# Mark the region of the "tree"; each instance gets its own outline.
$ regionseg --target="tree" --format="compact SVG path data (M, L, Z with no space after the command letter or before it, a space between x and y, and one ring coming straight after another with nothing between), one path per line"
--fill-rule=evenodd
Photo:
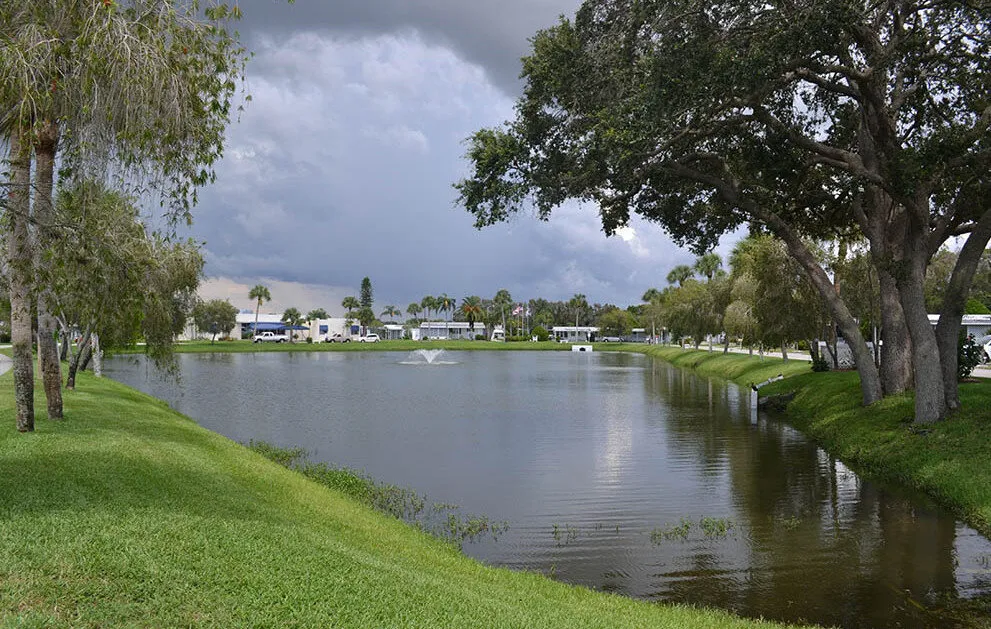
M434 296L427 295L422 298L420 304L424 312L425 317L428 321L430 318L430 311L436 308L436 300Z
M303 322L303 317L300 311L294 307L290 307L285 310L281 319L282 323L289 327L289 335L290 343L294 343L295 332L294 328L300 326Z
M308 312L306 316L306 321L311 322L321 320L329 319L330 317L326 310L322 308L316 308Z
M198 300L192 311L194 323L198 330L207 331L211 334L211 343L215 342L216 337L219 332L233 329L236 323L237 308L226 300L215 299L207 301Z
M492 300L497 314L499 315L501 324L505 330L506 324L506 309L513 301L511 294L507 289L499 289Z
M662 294L661 291L656 288L648 288L640 299L646 303L650 303L655 301L660 298Z
M628 312L617 307L613 307L600 314L597 320L597 325L605 335L623 337L629 335L635 322L633 316Z
M61 418L60 372L55 345L49 281L49 259L40 254L60 236L53 208L55 150L62 148L61 171L72 174L104 169L108 163L126 172L131 179L145 181L156 187L177 212L171 216L189 217L189 209L195 202L195 189L213 179L211 166L220 155L232 99L247 53L225 27L227 20L239 17L239 9L212 2L205 7L168 0L150 0L142 6L120 9L112 2L54 2L3 3L0 14L0 131L10 142L15 189L6 210L11 220L10 270L13 276L15 381L17 413L20 430L33 430L33 411L27 391L33 388L33 371L28 370L23 317L29 312L31 296L37 296L40 356L50 418ZM34 210L37 250L33 252L31 242L21 239L21 223L31 215L31 203L26 191L32 147L36 156Z
M418 302L412 302L406 306L406 313L415 319L419 317L417 316L424 310Z
M579 326L579 316L588 309L588 303L584 294L575 294L568 302L568 307L574 312L575 318L575 328Z
M400 315L401 311L396 307L392 305L388 305L382 312L380 316L385 317L387 316L394 320L394 317Z
M373 291L371 282L369 278L365 277L361 281L359 302L360 306L358 313L358 319L362 326L362 335L367 334L367 327L373 324L375 318L373 308Z
M686 281L694 275L693 271L691 267L687 265L677 265L669 272L666 278L669 284L673 284L677 283L679 286L683 286Z
M373 307L373 291L371 282L369 278L366 277L361 280L360 295L359 299L361 308L371 310Z
M174 338L185 329L204 262L197 248L192 242L168 242L153 234L147 234L138 210L131 199L92 182L83 182L60 191L57 204L65 229L64 235L52 244L50 278L56 314L64 336L76 332L93 341L93 355L99 359L99 340L108 348L128 347L143 338L146 353L161 367L172 367ZM78 353L70 364L67 386L72 388L78 357Z
M483 316L484 312L481 303L481 298L477 296L469 296L462 299L461 311L469 325L470 329L474 331L475 322Z
M705 277L708 280L712 280L713 277L720 268L722 264L720 257L715 252L710 252L698 257L694 265L694 271Z
M361 305L357 298L353 296L348 296L343 299L341 305L347 312L346 317L349 321L353 321L352 312L357 309L361 308Z
M270 301L272 298L269 290L265 285L257 284L249 292L249 299L256 301L256 307L254 327L254 333L258 333L258 323L260 308L263 303Z
M587 0L574 18L537 34L523 70L526 87L514 122L504 129L478 131L467 152L476 170L456 187L479 227L503 220L532 201L542 219L567 198L597 201L607 234L628 223L631 211L661 225L677 240L700 252L710 249L721 235L747 222L782 239L824 299L854 354L866 405L882 397L881 379L857 322L802 236L825 236L850 227L866 240L881 281L885 332L906 328L911 338L917 422L937 421L958 404L955 368L957 336L964 300L975 269L991 235L991 198L987 193L991 146L986 140L985 77L991 69L991 43L982 34L991 14L987 3L962 5L946 0L921 5L902 0L885 3L740 2L691 0L645 4L631 0ZM950 235L969 234L951 279L935 334L925 313L923 282L929 259Z
M438 310L445 313L445 315L454 309L456 302L456 300L450 297L445 293L435 298L435 303Z

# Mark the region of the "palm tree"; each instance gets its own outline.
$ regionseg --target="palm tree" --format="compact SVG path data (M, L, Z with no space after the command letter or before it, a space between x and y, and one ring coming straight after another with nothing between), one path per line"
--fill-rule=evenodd
M435 298L435 305L438 310L445 313L445 319L447 319L447 313L453 310L455 304L455 300L451 298L445 293Z
M269 289L263 285L257 284L249 291L249 299L256 300L256 313L254 325L254 333L257 333L257 329L260 307L265 302L271 301L272 298Z
M679 286L683 286L685 281L691 277L694 273L691 267L687 265L677 265L671 270L667 276L667 280L669 284L677 283Z
M361 304L357 298L353 296L349 296L344 298L341 304L347 311L346 320L347 325L350 326L353 322L353 310L360 308Z
M575 309L575 327L579 327L579 317L580 313L588 308L587 300L585 294L575 294L568 303L568 307Z
M423 310L421 306L418 302L411 302L406 308L406 312L414 318L418 318L419 313Z
M484 313L481 303L480 297L476 296L470 296L464 298L462 301L461 310L469 324L470 331L474 332L474 325L477 319L481 317Z
M698 257L694 265L694 270L700 274L705 276L710 281L722 265L721 257L713 251Z
M433 296L427 295L421 300L420 304L425 312L425 317L428 321L430 317L430 311L437 307L436 300Z
M380 316L384 317L389 316L390 320L394 321L394 317L400 315L401 311L393 305L387 305L382 312Z
M650 288L642 295L642 301L646 303L651 303L662 296L662 292L655 288Z
M312 310L307 313L306 318L307 321L310 322L317 320L326 319L330 318L328 313L322 308L318 308Z
M330 318L328 313L322 308L318 308L312 310L307 313L306 318L306 322L312 327L314 321L316 321ZM312 330L311 332L311 339L312 337Z
M499 310L501 315L501 316L504 331L506 327L505 318L505 310L506 306L512 303L512 298L510 292L506 289L499 289L493 299L493 301Z
M300 325L304 321L300 311L294 307L291 307L286 309L281 319L283 323L290 327L289 334L290 343L294 343L294 332L293 328Z

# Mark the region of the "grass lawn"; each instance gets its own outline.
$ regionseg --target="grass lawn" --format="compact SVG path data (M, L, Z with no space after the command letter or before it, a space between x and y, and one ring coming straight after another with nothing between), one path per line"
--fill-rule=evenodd
M601 627L742 628L773 625L736 618L723 612L657 605L561 584L541 575L486 567L439 541L325 486L321 486L197 425L156 400L108 380L80 373L77 392L65 392L66 421L57 423L38 418L36 433L20 435L14 431L12 376L0 376L0 625L21 627L190 626L243 627ZM37 408L45 407L39 390Z

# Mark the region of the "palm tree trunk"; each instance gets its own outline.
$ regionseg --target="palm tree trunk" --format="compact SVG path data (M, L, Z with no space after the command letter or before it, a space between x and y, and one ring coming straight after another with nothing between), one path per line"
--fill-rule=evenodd
M31 162L31 147L23 136L24 131L18 127L10 137L10 164L12 179L8 197L7 217L9 222L8 253L9 294L11 303L11 339L13 352L16 418L17 431L23 432L34 431L34 368L32 352L32 319L31 314L33 263L29 229L30 209L30 197L29 193Z
M61 392L61 371L55 335L55 319L49 309L53 301L52 292L48 286L48 264L45 250L49 248L55 237L53 198L54 162L58 138L58 126L51 121L44 125L35 144L36 164L35 176L36 188L34 214L37 231L35 258L36 271L39 281L37 300L38 324L38 352L49 419L63 419L63 404Z

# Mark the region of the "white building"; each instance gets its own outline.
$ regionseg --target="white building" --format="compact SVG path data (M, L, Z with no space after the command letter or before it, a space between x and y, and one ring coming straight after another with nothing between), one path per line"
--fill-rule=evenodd
M419 327L411 330L412 340L474 340L477 335L485 335L485 325L479 322L474 322L474 327L470 328L468 322L459 322L432 321L421 323Z
M981 314L983 315L969 315L965 314L962 318L961 327L963 332L969 335L973 335L976 340L986 335L991 334L991 315ZM931 315L929 317L930 323L934 326L939 322L939 315Z
M599 332L601 328L588 326L554 326L551 331L551 336L553 340L561 342L586 343L594 339Z

